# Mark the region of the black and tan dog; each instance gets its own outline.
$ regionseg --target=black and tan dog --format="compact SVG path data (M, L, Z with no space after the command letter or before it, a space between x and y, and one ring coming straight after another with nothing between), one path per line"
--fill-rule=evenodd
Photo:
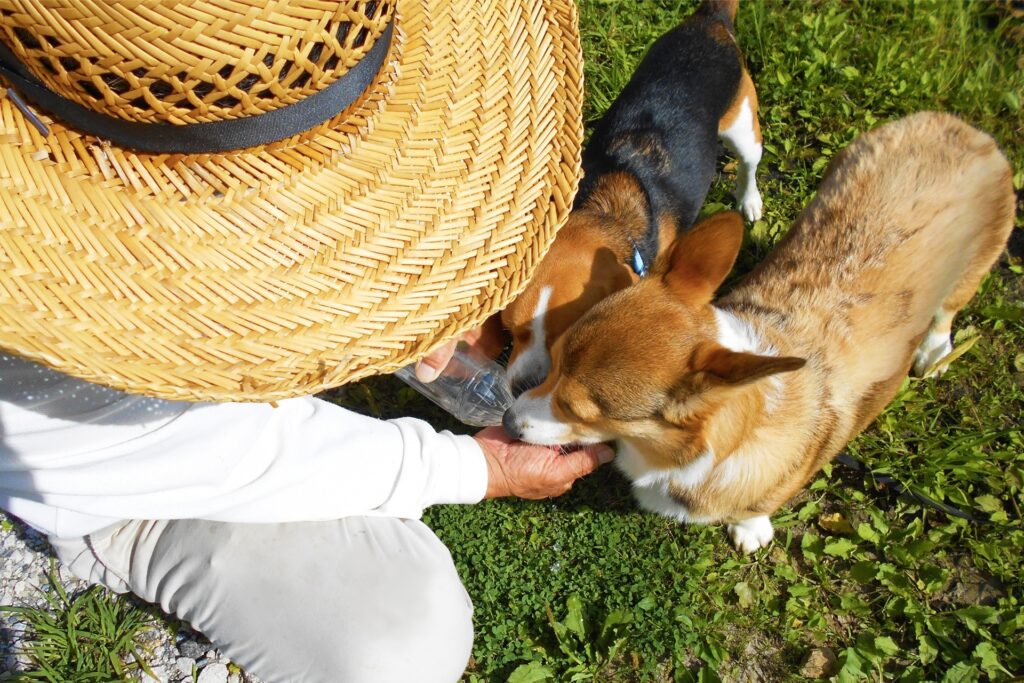
M521 390L542 382L550 367L550 347L565 330L599 300L635 281L647 265L696 219L714 176L719 136L739 159L736 193L742 214L751 222L760 218L762 206L754 175L762 153L756 94L733 34L738 0L705 0L692 17L657 40L613 105L595 127L583 157L584 176L573 211L524 293L502 313L502 321L514 338L509 377Z

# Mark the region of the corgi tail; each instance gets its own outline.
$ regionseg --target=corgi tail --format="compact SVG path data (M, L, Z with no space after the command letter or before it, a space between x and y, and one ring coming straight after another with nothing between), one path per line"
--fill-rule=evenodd
M738 7L739 0L705 0L699 8L698 12L723 19L728 19L729 25L734 25Z

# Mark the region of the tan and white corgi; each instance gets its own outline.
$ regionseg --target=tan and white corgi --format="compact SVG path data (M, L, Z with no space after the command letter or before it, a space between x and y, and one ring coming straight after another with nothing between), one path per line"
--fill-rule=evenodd
M736 187L740 208L751 222L761 217L762 203L754 175L763 150L757 116L757 95L733 34L738 0L704 0L692 16L656 41L614 103L595 126L582 159L584 173L573 211L523 293L502 312L502 321L514 338L508 373L515 388L527 388L538 385L550 369L550 347L594 303L635 281L672 243L677 234L692 227L714 177L718 137L739 157Z
M950 329L955 313L965 305L1003 249L1013 225L1014 199L1009 165L990 137L947 114L921 113L880 127L858 138L832 162L816 196L766 260L722 298L712 302L713 295L731 269L742 241L743 223L736 213L717 214L683 235L651 276L597 304L553 348L553 371L542 385L520 397L505 416L506 429L513 435L541 445L618 440L618 466L631 480L640 506L684 522L727 523L735 546L748 553L767 545L774 534L770 516L880 413L911 369L920 375L951 350Z

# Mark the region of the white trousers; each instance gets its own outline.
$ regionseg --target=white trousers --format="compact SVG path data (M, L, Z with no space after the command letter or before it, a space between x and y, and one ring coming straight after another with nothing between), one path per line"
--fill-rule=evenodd
M171 613L203 633L235 663L269 683L452 683L461 677L470 655L472 640L472 606L445 545L420 521L381 517L354 517L328 522L272 524L232 524L197 520L129 521L79 539L51 539L59 557L77 576L121 592L129 591Z

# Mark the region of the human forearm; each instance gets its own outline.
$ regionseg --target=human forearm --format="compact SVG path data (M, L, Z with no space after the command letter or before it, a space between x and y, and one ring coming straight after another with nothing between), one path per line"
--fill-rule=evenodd
M0 393L0 421L5 431L0 447L0 500L4 506L49 533L82 534L121 518L201 518L256 522L293 521L363 514L418 516L423 507L440 502L474 502L483 496L487 481L483 457L470 437L438 433L418 420L378 421L311 398L282 401L277 408L264 404L183 404L135 397L103 389L13 360L3 377L6 387L25 386L25 391Z

